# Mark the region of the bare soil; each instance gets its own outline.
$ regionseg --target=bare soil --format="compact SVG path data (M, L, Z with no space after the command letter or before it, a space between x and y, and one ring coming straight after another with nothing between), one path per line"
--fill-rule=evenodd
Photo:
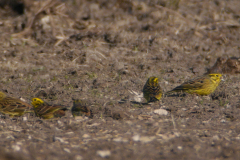
M69 0L46 5L46 1L19 1L15 0L7 1L2 0L0 14L0 72L0 90L13 97L24 98L29 104L34 96L53 104L60 104L72 108L72 98L86 99L93 105L89 106L93 111L94 118L81 117L74 119L69 110L64 118L49 120L43 120L32 114L27 114L23 117L12 118L1 114L0 123L0 159L47 160L74 159L72 160L102 159L106 158L115 160L140 159L146 160L153 159L187 159L191 160L222 159L240 159L240 118L239 87L240 79L239 74L224 74L224 80L213 94L206 96L187 95L178 97L163 97L159 103L145 104L145 100L141 97L142 89L148 77L155 76L159 78L160 85L165 92L172 89L187 80L203 74L215 63L218 57L239 57L240 45L240 0L201 0L181 0L178 5L176 0L167 1L161 0L111 0L83 0L79 1ZM160 115L153 112L160 108L167 111L168 115ZM17 3L23 3L24 11L18 10L13 6ZM34 21L29 28L29 22L34 16ZM36 14L42 8L41 12Z

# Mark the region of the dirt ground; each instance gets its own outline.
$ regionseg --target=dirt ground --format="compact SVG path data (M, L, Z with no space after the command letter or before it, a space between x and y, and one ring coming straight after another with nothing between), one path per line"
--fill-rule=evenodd
M240 0L183 0L179 1L155 0L102 0L34 1L2 0L0 14L0 67L1 73L0 82L0 90L13 97L24 98L29 104L32 97L38 97L52 104L61 104L72 108L72 98L87 99L91 104L94 118L80 117L74 119L69 110L65 117L59 119L45 120L39 118L32 114L26 114L22 117L12 118L1 114L0 123L0 160L15 160L58 160L62 159L85 160L112 159L116 160L139 159L147 160L152 159L192 159L196 160L217 159L240 159L240 101L239 88L240 78L239 74L224 74L224 80L213 94L206 96L189 95L177 97L163 97L160 102L149 104L141 103L146 102L142 97L142 89L148 77L155 76L159 78L159 83L165 93L187 80L203 74L215 63L218 57L239 57L240 45ZM160 114L158 109L162 109Z

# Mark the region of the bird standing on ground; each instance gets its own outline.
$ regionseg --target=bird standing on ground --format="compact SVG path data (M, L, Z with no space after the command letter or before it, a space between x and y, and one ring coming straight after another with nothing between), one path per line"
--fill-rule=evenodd
M32 100L32 104L34 108L34 113L35 111L36 116L40 117L44 119L48 119L61 117L65 116L65 111L68 110L65 106L59 105L50 105L39 98L33 98Z
M162 95L162 90L159 84L158 83L158 78L153 76L149 78L143 88L143 93L144 97L147 101L148 102L152 102L159 101L161 99Z
M19 99L11 97L8 97L5 93L1 92L0 93L0 112L4 114L7 114L12 117L17 116L21 116L26 113L29 112L33 112L32 107L32 106L26 103Z
M166 95L170 94L174 92L184 92L192 94L207 95L213 93L218 86L221 80L222 74L214 73L212 74L208 74L198 77L194 79L188 80L190 81L185 82L179 86L170 91L166 93Z
M73 101L73 106L71 110L72 111L72 115L75 117L78 116L82 116L84 115L90 118L94 117L93 116L93 115L92 111L88 108L88 104L86 100L83 100L77 99Z

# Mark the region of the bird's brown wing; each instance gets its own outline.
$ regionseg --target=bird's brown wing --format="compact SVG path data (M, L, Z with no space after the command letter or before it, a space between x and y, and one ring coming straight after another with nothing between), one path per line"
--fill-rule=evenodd
M37 113L40 115L49 114L49 113L53 113L59 110L67 110L64 106L58 105L50 105L46 103L43 104L36 108Z
M196 90L203 87L205 81L207 80L205 76L203 77L198 77L196 78L185 82L179 86L178 86L172 90L166 93L166 95L170 94L174 92L184 92L190 89L195 90Z
M10 97L7 97L1 101L0 104L0 108L1 112L5 114L9 114L14 116L18 116L22 115L26 112L33 112L31 105L28 105L30 104L24 102L19 99L14 98Z
M48 119L56 117L60 117L65 116L65 111L68 110L67 108L61 105L50 105L46 103L45 103L41 105L36 108L34 108L35 110L36 115L45 119Z

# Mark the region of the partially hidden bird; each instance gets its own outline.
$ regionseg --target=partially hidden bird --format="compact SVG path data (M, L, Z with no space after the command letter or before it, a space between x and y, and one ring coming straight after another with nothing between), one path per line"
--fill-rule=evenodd
M73 102L73 106L71 110L72 112L73 117L80 116L86 116L90 118L94 117L93 116L92 110L89 109L89 105L91 105L86 101L88 100L84 100L76 99Z

